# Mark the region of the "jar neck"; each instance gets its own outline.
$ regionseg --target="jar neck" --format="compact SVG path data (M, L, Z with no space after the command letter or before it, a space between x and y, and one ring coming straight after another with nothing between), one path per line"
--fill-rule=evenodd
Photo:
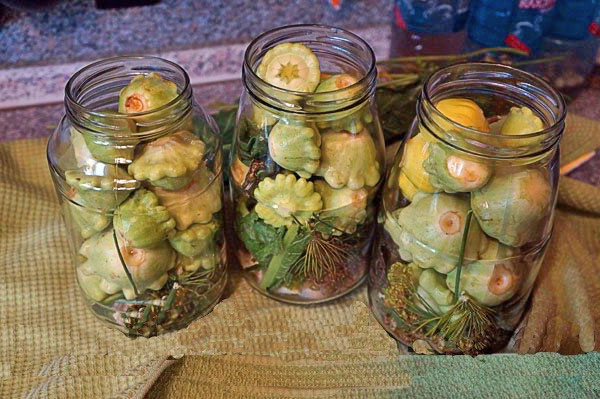
M299 114L327 114L351 109L369 100L375 94L376 77L375 56L369 45L357 35L342 29L319 25L292 25L265 32L252 41L245 52L242 74L242 79L248 93L255 103L275 111ZM290 42L303 44L312 50L319 59L321 72L331 74L349 74L356 78L357 82L345 88L321 93L308 93L285 90L272 85L260 78L255 72L267 51L279 44Z
M564 130L566 113L566 105L560 93L540 77L503 64L483 63L464 63L445 67L432 74L425 83L417 104L417 115L421 126L438 139L452 147L476 156L495 159L510 159L536 157L554 149L558 143ZM484 132L458 124L441 113L434 105L446 98L469 98L482 105L487 117L507 115L512 106L527 107L542 120L546 128L538 132L520 135L502 135L492 132Z
M159 57L118 57L106 59L89 65L75 73L68 82L65 88L65 101L66 117L74 128L100 138L109 139L113 142L120 142L151 140L165 135L181 127L193 115L192 90L187 73L176 64ZM164 78L177 85L178 96L161 107L145 112L126 114L118 113L119 93L135 76L148 74L156 71Z

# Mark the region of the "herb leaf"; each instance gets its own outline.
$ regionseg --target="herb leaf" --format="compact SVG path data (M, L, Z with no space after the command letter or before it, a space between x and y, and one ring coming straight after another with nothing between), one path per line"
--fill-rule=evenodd
M212 116L219 128L222 140L224 154L228 154L232 143L235 129L236 116L237 112L237 107L232 107L228 109L225 108L212 115ZM227 155L225 158L228 159Z
M285 228L276 228L266 224L258 216L255 212L251 212L240 219L237 225L238 235L244 244L246 248L260 265L264 266L268 265L274 255L279 253L283 246L283 237L285 232Z
M385 87L376 88L376 100L378 112L386 144L389 144L401 138L408 131L415 116L417 99L422 86L420 82L409 86L397 89Z
M266 177L276 175L281 168L270 156L268 148L268 136L272 126L265 126L264 129L259 128L255 123L247 118L240 120L238 127L239 131L238 135L237 148L238 157L249 169L244 183L242 189L250 195L257 184Z
M309 232L301 230L299 224L294 224L288 228L283 239L283 247L281 251L272 258L260 284L260 287L265 290L273 289L279 286L284 280L290 271L292 267L303 255L310 240L311 236Z
M246 118L241 120L240 120L238 128L239 129L238 138L238 147L240 160L250 167L251 162L256 159L265 161L268 157L267 138L272 126L267 126L263 129L250 120Z
M256 159L261 159L265 158L264 155L267 151L267 141L264 137L260 136L253 136L249 138L248 142L244 142L240 141L239 145L240 155L240 159L248 166Z

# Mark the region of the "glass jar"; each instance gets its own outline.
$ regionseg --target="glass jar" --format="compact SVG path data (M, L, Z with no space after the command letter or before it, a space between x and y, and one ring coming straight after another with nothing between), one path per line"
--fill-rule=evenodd
M338 28L314 25L295 25L276 29L260 35L249 46L245 54L243 69L244 90L241 96L234 141L230 157L231 192L235 210L235 227L239 241L237 254L245 276L251 285L265 295L285 302L301 304L323 302L344 295L359 285L366 276L376 219L374 199L383 178L384 146L374 100L376 73L374 54L368 44L356 35Z
M227 280L222 205L223 186L221 141L215 122L194 102L189 77L181 67L169 61L153 57L116 57L96 62L75 73L67 83L65 91L65 114L49 141L46 154L68 232L78 283L93 313L109 325L132 337L157 335L183 328L212 309L221 296Z
M496 351L506 345L522 315L550 238L558 187L559 167L559 141L563 132L566 109L561 95L541 78L506 65L482 63L467 63L446 67L434 73L424 85L417 107L417 115L393 162L385 183L379 218L379 234L374 249L369 284L369 299L375 316L388 332L401 342L420 352L477 354Z

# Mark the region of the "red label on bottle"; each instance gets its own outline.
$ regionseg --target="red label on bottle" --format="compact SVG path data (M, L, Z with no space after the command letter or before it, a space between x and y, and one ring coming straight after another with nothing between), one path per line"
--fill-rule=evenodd
M589 25L588 30L591 34L595 36L600 37L600 24L598 24L598 23L594 21Z
M339 10L341 9L342 1L343 0L330 0L330 4L335 10Z
M516 36L513 34L509 34L506 38L504 43L510 47L526 52L529 56L531 49L523 42Z
M400 10L398 6L396 4L394 7L394 11L395 21L397 25L398 26L402 29L406 31L408 30L407 27Z
M519 3L518 7L521 9L533 9L546 10L551 8L555 5L556 1L557 0L520 0Z

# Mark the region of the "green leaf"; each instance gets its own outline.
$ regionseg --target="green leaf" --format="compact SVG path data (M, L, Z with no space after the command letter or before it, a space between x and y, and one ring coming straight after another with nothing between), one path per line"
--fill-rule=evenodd
M421 82L397 89L384 87L376 89L376 100L378 113L387 145L396 140L400 139L409 129L416 114L416 105L418 96L421 89Z
M273 176L278 173L281 168L269 155L268 142L267 138L272 126L267 126L261 130L255 123L248 119L242 119L239 123L237 129L239 129L237 136L236 148L238 157L245 165L249 167L242 189L250 195L258 183L266 177Z
M272 258L260 284L260 287L265 290L271 290L279 286L284 280L292 267L300 258L304 253L311 237L310 233L305 231L301 231L299 225L293 224L287 231L283 239L283 247L281 251Z
M241 218L237 224L238 235L244 244L246 248L253 256L258 263L264 266L268 265L272 257L276 254L280 252L283 246L283 237L285 232L285 228L276 228L265 223L258 216L255 212L251 212Z
M267 141L264 137L260 136L254 136L250 137L247 143L240 143L241 160L249 165L253 160L258 159L262 159L267 150Z
M219 128L222 141L222 149L224 157L224 170L229 170L229 154L233 140L236 124L237 106L232 105L224 107L217 112L211 115ZM225 177L227 178L228 174L226 172Z
M256 159L265 161L268 157L268 143L266 137L268 137L271 127L266 127L264 131L251 121L247 119L243 119L239 124L240 131L238 135L239 142L238 145L239 156L240 160L248 166Z
M235 126L237 110L237 107L233 107L229 109L223 109L216 113L212 115L220 130L224 151L228 151L232 143Z

